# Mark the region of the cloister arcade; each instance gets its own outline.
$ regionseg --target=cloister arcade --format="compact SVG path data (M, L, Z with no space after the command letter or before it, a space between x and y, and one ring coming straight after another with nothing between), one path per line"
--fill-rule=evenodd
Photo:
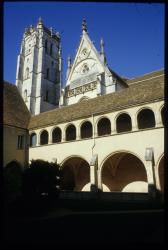
M81 123L80 127L76 127L74 123L67 124L63 131L59 125L52 129L52 131L48 131L47 129L42 129L44 130L37 132L37 136L35 131L32 131L30 135L30 147L33 147L50 143L60 143L60 142L76 140L96 137L101 136L110 135L114 133L130 132L135 130L139 130L153 128L157 125L164 125L164 105L160 110L158 114L150 108L142 108L137 112L136 117L132 117L132 115L127 112L119 112L113 120L113 122L106 114L106 117L103 116L98 118L94 125L91 120L85 120ZM158 122L156 118L160 120ZM35 140L35 134L37 137Z
M163 135L164 119L164 110L163 101L154 107L153 103L147 106L141 106L121 111L117 111L104 114L96 114L89 117L65 123L50 126L30 131L30 159L36 158L48 152L47 156L43 158L52 160L55 156L62 168L63 178L63 190L86 191L90 191L91 177L91 169L90 162L92 155L91 151L96 144L94 151L99 157L97 169L97 184L103 191L112 192L148 192L148 185L151 179L152 172L148 173L150 168L144 157L146 147L150 146L155 148L155 157L154 174L157 180L155 184L157 188L163 192L164 186L164 156L161 157L164 150L162 146L164 142L161 142L161 146L156 143L158 138ZM151 140L143 140L148 137ZM153 140L153 134L155 137Z
M90 167L88 162L81 157L77 156L71 156L70 158L65 160L62 165L63 175L63 184L62 189L68 190L81 191L90 181Z
M128 192L133 190L137 192L147 192L148 189L147 176L145 167L141 160L136 156L131 153L125 152L118 152L118 153L110 155L105 161L103 164L101 171L101 175L103 188L104 191L118 191L122 192L123 191Z

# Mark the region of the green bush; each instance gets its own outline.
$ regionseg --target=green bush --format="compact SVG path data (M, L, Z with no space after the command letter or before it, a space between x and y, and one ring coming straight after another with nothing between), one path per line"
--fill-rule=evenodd
M40 160L32 160L30 165L29 168L25 169L23 176L23 191L25 195L29 195L33 196L40 195L43 193L46 193L51 194L58 191L57 185L59 185L60 180L56 177L60 177L60 167L58 164L54 163L49 163L48 161Z

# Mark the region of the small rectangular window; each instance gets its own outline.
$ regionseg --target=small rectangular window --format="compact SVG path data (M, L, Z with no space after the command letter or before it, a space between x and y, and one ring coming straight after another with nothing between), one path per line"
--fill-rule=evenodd
M18 139L17 146L18 149L24 149L24 135L18 135Z

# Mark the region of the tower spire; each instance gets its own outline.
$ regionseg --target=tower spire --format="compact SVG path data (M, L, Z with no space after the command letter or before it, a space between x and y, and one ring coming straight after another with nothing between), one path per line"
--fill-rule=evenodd
M83 18L82 25L82 32L85 32L83 31L87 32L87 26L85 18Z

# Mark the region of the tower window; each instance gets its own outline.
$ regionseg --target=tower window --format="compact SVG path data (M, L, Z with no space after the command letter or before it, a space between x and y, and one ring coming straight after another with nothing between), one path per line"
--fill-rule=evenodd
M46 74L46 78L49 79L49 68L47 68Z
M24 101L27 102L27 90L25 90L24 93Z
M27 79L29 78L29 68L28 67L26 68L25 79Z
M53 49L53 44L51 44L50 47L50 55L52 55Z
M54 66L54 62L52 60L51 64L53 68Z
M48 43L46 39L45 44L45 51L47 54L47 49Z
M45 101L49 102L48 101L49 97L48 99L49 95L49 91L47 90L46 92Z

